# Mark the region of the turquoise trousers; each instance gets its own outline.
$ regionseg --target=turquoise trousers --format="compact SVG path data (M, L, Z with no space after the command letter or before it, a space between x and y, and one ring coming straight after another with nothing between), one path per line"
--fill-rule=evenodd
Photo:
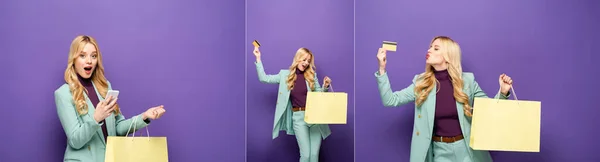
M464 139L452 143L438 142L432 142L433 148L433 162L472 162L472 160L469 155L467 151L467 146L464 140ZM429 161L431 160L427 160L425 161Z
M317 127L310 127L313 126L308 124L304 121L305 111L295 111L292 116L293 122L293 128L295 132L295 137L296 137L300 152L300 162L318 162L319 156L320 147L322 139L320 132Z

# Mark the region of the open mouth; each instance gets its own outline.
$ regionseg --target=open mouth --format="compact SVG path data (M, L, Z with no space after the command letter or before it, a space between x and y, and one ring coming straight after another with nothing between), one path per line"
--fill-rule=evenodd
M92 67L84 67L84 71L88 74L90 74L92 70Z
M302 69L306 70L306 69L308 65L304 64L303 66L302 64Z

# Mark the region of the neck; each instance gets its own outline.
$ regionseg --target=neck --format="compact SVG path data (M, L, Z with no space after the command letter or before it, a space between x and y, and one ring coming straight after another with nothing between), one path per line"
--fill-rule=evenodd
M432 65L432 66L436 71L440 71L447 70L448 68L448 64L444 63L436 65Z
M451 79L451 78L448 71L446 70L448 69L443 69L445 70L434 70L434 75L437 80L442 81Z
M78 79L81 84L85 86L86 85L91 85L92 83L91 77L86 79L87 78L84 78L79 75L77 75Z

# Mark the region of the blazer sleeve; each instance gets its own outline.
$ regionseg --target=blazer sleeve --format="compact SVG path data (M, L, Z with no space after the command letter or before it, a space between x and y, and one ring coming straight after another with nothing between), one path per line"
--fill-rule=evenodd
M473 91L473 95L475 99L475 97L484 98L490 98L487 95L481 88L475 80L473 75L473 82L472 80L473 86L472 85ZM509 93L506 95L504 95L499 92L495 95L495 97L493 98L500 99L508 99L510 95L510 93Z
M255 62L256 68L258 75L259 81L263 83L272 84L279 84L280 82L281 73L279 73L275 75L267 75L264 70L264 68L262 62Z
M329 91L329 87L321 87L321 86L318 79L316 72L315 74L314 82L315 86L315 91L318 92L327 92Z
M116 117L116 132L117 136L123 136L128 135L125 133L129 132L130 134L135 132L140 129L147 126L149 124L142 120L142 116L141 114L133 117L129 119L125 119L125 118L122 114L118 114ZM132 123L136 123L133 126Z
M90 141L99 128L100 130L101 124L97 123L89 114L79 115L75 108L69 91L63 91L61 94L61 89L54 92L56 106L59 119L67 137L68 145L75 149L80 149L86 145Z
M116 132L117 136L123 136L127 135L127 132L132 133L148 125L142 118L142 114L133 117L129 119L125 119L124 115L122 115L122 113L115 115ZM110 82L108 82L108 89L112 91L112 87ZM132 123L136 123L133 126Z
M377 79L378 87L382 101L383 105L387 107L397 107L415 101L415 97L414 90L416 79L419 75L415 76L411 84L407 87L399 91L392 92L391 85L389 81L389 79L387 75L387 72L381 75L377 72L376 71L375 75Z

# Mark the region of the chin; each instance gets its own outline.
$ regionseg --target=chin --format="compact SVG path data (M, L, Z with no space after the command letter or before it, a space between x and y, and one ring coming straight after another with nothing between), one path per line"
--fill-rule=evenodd
M82 74L83 73L78 73L78 75L82 78L87 79L91 78L92 74L88 75L84 73Z

